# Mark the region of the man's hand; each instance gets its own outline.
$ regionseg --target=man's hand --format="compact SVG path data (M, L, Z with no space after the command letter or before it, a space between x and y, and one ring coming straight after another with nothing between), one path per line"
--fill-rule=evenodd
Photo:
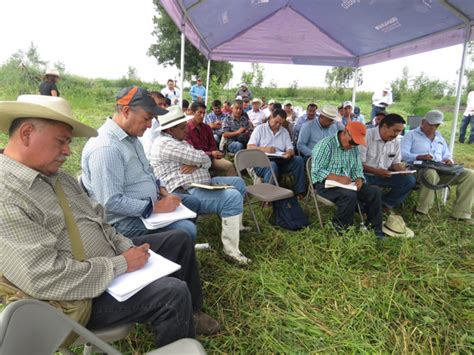
M275 147L269 146L271 147L263 147L263 151L269 153L276 153L276 151Z
M240 134L246 133L247 130L245 129L247 128L241 127L240 126L239 130L236 131Z
M133 247L122 253L127 263L127 268L126 272L132 272L140 269L144 267L147 262L150 255L148 251L151 246L147 243L137 247Z
M422 155L418 155L416 158L416 160L425 160L429 161L433 160L433 157L429 154L424 154Z
M360 178L359 178L355 180L355 184L357 188L357 191L360 191L361 187L362 189L363 184L363 180Z
M154 213L167 213L175 211L181 202L179 197L175 195L170 194L155 203L153 210Z
M383 178L387 178L391 176L390 172L388 170L382 169L377 169L377 172L376 170L375 175Z
M294 155L294 151L290 150L286 151L282 156L284 159L291 159Z
M451 159L447 159L443 161L443 163L449 166L453 165L454 163Z
M212 151L211 153L212 157L216 159L220 159L223 158L224 154L222 152L218 151Z
M185 165L183 164L180 169L181 173L186 174L190 174L197 170L198 168L197 166Z
M335 175L331 177L331 179L336 181L342 184L343 184L347 185L352 183L352 182L351 178L346 176L341 176Z

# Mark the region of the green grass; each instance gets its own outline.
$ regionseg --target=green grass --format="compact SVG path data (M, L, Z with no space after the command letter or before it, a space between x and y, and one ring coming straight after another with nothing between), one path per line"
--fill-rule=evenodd
M199 220L197 242L209 242L213 249L209 251L199 251L198 256L205 297L204 310L219 320L223 328L219 335L199 338L206 350L212 353L280 353L334 352L347 353L472 353L474 349L474 282L473 242L474 228L449 219L450 204L439 213L433 209L430 217L414 217L411 212L416 196L411 196L402 216L416 235L413 240L386 239L384 243L377 243L373 235L353 229L341 237L336 236L327 223L323 229L319 226L312 203L306 209L313 224L300 232L290 232L271 226L268 222L270 210L256 209L263 232L259 235L254 231L241 235L241 250L255 262L249 268L240 268L226 262L220 255L220 225L217 216L208 216ZM61 92L66 97L70 97L76 116L82 121L97 127L112 113L113 102L102 97L72 95L65 87ZM153 349L153 335L146 326L137 326L136 330L126 339L114 345L124 353L139 353ZM73 152L64 169L75 175L80 171L80 153L86 140L77 138L73 144ZM474 168L474 146L457 144L456 159ZM451 117L448 112L446 125L440 129L448 140ZM323 220L328 223L332 214L331 208L322 208ZM245 224L255 227L246 208ZM14 99L9 95L3 94L0 88L0 99ZM6 135L0 135L1 146L6 143ZM400 112L405 114L403 103L398 103ZM367 113L369 103L361 105ZM391 111L398 112L396 104Z

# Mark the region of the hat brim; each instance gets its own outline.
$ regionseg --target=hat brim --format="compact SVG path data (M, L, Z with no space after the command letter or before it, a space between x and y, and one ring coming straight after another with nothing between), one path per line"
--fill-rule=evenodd
M319 115L334 121L335 122L340 122L342 121L342 117L338 115L336 116L334 116L326 114L325 113L321 111L319 114Z
M182 116L180 116L170 121L165 123L166 124L161 124L161 121L159 130L162 131L173 127L187 121L193 117L184 115Z
M69 116L42 105L32 103L15 101L5 101L0 103L0 130L7 134L13 121L18 118L36 118L47 119L61 122L67 124L73 128L72 136L76 137L93 137L97 136L97 131L93 128Z
M405 227L405 232L406 233L402 234L397 233L390 229L385 226L385 222L382 226L382 231L386 234L393 237L404 238L413 238L414 236L414 234L413 230L412 230L407 227Z

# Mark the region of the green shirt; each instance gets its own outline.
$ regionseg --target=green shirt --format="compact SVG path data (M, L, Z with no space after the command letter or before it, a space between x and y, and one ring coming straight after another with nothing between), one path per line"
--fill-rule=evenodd
M0 153L0 271L5 277L19 288L34 298L49 300L75 300L96 297L103 293L115 277L126 272L127 266L126 260L121 254L132 246L132 242L116 232L114 228L106 224L102 207L89 198L82 190L75 178L61 172L50 177L44 175ZM63 214L53 187L56 179L60 179L64 191L76 221L84 247L86 258L84 262L74 260L69 237Z
M330 173L340 176L345 176L349 177L354 181L359 178L364 179L363 168L358 147L353 148L348 150L344 150L341 145L337 133L337 135L325 138L315 145L312 151L312 184L324 182Z

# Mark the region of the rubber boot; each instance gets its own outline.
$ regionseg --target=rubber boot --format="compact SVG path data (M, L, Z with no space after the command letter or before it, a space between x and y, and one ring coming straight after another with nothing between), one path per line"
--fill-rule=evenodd
M242 214L234 216L228 217L222 217L222 232L221 237L223 245L223 251L226 256L231 260L241 265L248 265L252 261L246 257L240 252L239 247L239 242L240 234L239 230L240 220Z

